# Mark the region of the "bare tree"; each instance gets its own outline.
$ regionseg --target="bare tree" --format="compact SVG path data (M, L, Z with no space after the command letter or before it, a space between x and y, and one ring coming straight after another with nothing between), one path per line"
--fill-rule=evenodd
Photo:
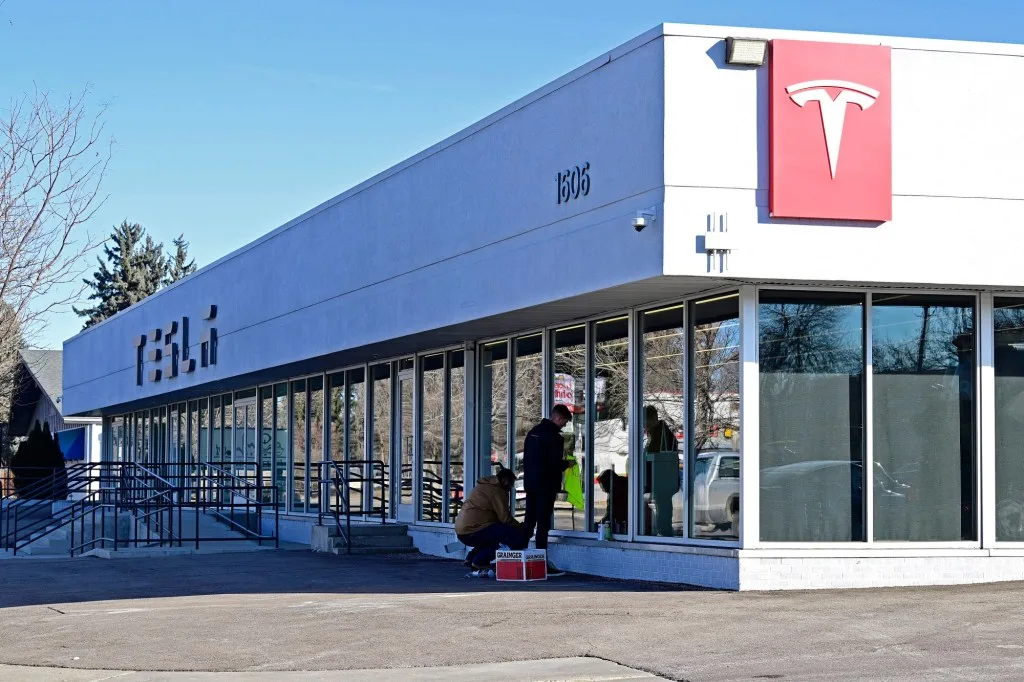
M111 142L103 140L103 125L100 114L91 119L86 116L85 93L58 100L38 91L13 99L8 110L0 114L0 292L0 409L7 413L14 391L20 348L31 343L45 326L48 315L67 307L80 297L83 256L97 245L83 230L103 202L99 189L109 160Z

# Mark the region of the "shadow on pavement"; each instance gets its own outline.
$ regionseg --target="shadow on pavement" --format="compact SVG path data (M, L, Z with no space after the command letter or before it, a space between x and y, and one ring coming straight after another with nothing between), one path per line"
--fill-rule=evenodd
M0 608L52 604L131 599L230 594L272 594L295 593L326 594L404 594L490 592L673 592L701 590L691 586L618 581L571 574L543 582L507 583L490 579L466 578L467 569L458 561L415 555L339 556L313 553L307 550L253 552L124 559L10 560L0 563L0 582L18 589L0 590Z

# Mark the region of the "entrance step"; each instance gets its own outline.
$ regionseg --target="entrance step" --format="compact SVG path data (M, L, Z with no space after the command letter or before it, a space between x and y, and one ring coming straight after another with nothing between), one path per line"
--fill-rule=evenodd
M346 545L342 531L333 524L313 526L311 532L311 550L319 552L328 552L336 554L379 554L412 553L417 552L408 533L408 526L399 524L363 524L353 525L351 529L351 553Z

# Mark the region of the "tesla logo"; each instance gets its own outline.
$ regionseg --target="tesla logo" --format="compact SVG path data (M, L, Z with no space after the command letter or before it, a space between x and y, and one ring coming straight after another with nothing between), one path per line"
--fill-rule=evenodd
M846 112L849 104L855 104L864 112L873 105L879 96L880 92L870 87L847 81L833 80L806 81L787 87L786 91L794 102L801 107L812 101L818 102L825 138L826 148L832 179L836 176ZM839 89L839 94L833 98L825 88Z
M878 222L890 220L892 210L890 49L882 46L775 40L771 47L769 113L769 210L772 217L867 221Z

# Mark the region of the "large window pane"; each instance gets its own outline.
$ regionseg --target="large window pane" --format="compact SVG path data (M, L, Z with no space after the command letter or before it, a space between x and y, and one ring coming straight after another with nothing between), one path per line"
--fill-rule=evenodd
M327 459L333 461L340 462L345 460L345 389L344 372L339 372L328 377L329 389L329 396L330 430L327 445L328 450Z
M208 401L206 398L199 400L199 423L198 462L208 462L210 455L209 449L210 447L210 415Z
M499 463L509 467L507 442L508 434L508 342L504 340L484 345L481 352L480 431L481 452L493 464ZM485 469L481 471L481 475L489 475L493 472Z
M766 541L864 541L865 535L863 448L864 442L863 393L864 361L864 295L848 294L765 293L761 293L759 306L760 418L760 537Z
M400 375L399 383L399 440L398 444L400 457L399 496L399 503L403 505L412 505L414 501L414 452L415 446L414 425L414 391L415 381L414 376L411 372ZM406 367L412 371L414 363L410 360L400 362L400 367Z
M234 422L233 417L232 398L230 394L221 397L221 409L223 420L221 431L222 444L221 445L221 451L222 455L221 462L225 464L226 469L231 470L226 464L232 461L232 446L233 426Z
M210 399L210 416L211 422L210 426L212 438L212 448L210 462L216 464L221 464L224 460L222 453L222 425L223 421L222 412L220 401L220 396L215 396Z
M448 468L449 504L446 521L452 524L461 509L464 491L465 419L465 359L463 351L454 351L449 354L448 436Z
M379 481L379 474L374 473L374 482L371 487L372 503L373 507L384 510L385 515L389 512L390 480L391 427L391 364L381 364L371 368L372 379L373 425L372 459L383 463L385 474L382 486Z
M691 390L693 410L691 436L693 455L690 462L691 536L696 538L738 540L740 505L739 458L740 448L739 419L739 363L740 347L738 293L699 301L691 305L692 339L691 343L692 361Z
M292 498L291 507L292 511L304 512L306 499L306 483L307 411L306 380L292 381L291 397L292 401L291 463L292 485Z
M351 509L366 509L363 505L365 485L362 479L366 474L366 465L367 455L364 450L365 438L366 388L365 371L362 367L346 372L347 391L346 410L347 428L346 457L348 462L363 462L363 464L347 468L353 478L350 485L349 504Z
M594 327L594 388L589 407L594 413L593 454L594 466L585 473L588 478L595 477L592 499L592 515L595 525L604 522L612 524L613 532L619 534L628 533L629 485L628 473L629 435L628 429L629 399L629 361L628 316L597 322Z
M289 430L288 399L288 386L285 382L274 386L274 484L278 489L278 505L282 507L287 504L288 456Z
M421 497L420 520L442 522L444 508L444 435L446 426L444 382L445 378L444 353L422 357L421 422Z
M309 408L310 418L309 422L310 442L309 450L307 454L308 500L308 510L312 512L318 509L320 494L320 464L324 458L324 377L320 375L309 379Z
M639 528L642 535L682 536L684 532L682 478L685 453L680 447L685 423L686 342L685 305L678 305L642 313L640 320L642 339L642 355L640 377L644 415L643 458L640 470L642 498L640 508Z
M1002 541L1024 541L1024 299L996 299L995 319L995 381L996 499L997 510L996 539Z
M522 518L525 514L525 492L522 486L523 460L525 439L530 430L540 422L543 417L543 333L538 333L533 335L517 338L514 343L515 349L513 388L515 398L514 407L514 435L515 441L513 467L519 477L514 497L513 513Z
M273 493L269 492L273 486L273 477L274 467L273 456L274 452L273 405L273 387L265 386L260 389L259 403L260 409L259 459L261 478L261 482L265 489L264 500L271 503Z
M587 400L585 391L587 371L586 325L578 325L573 327L557 330L553 333L554 363L554 404L565 404L573 414L573 419L562 432L566 443L566 452L574 459L575 465L566 471L563 481L563 489L556 499L552 528L558 529L586 531L585 508L589 478L586 473L590 468L586 459Z
M974 312L971 299L922 296L874 295L872 312L874 493L874 535L877 540L949 541L974 539L973 468L974 402Z

